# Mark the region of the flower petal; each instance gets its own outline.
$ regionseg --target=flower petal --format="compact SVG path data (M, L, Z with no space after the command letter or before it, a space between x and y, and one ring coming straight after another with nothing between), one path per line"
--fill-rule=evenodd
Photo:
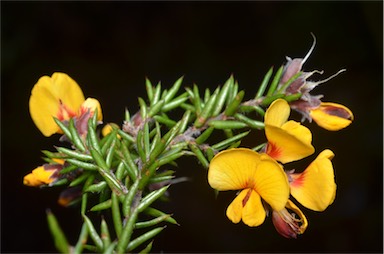
M217 154L211 161L209 166L208 177L208 181L211 187L220 191L231 190L236 190L248 188L249 186L253 186L253 181L255 173L257 166L260 161L260 155L256 152L250 149L244 148L235 148L233 149L225 150Z
M310 115L313 120L321 127L328 130L333 131L337 131L344 128L348 126L352 123L354 117L352 111L346 107L342 105L336 103L322 102L319 107L310 111Z
M102 121L103 117L101 108L100 104L98 100L93 98L87 98L81 105L79 115L83 114L89 110L90 110L92 118L93 114L97 108L97 119L98 121Z
M266 212L262 204L260 196L256 191L252 190L250 190L250 195L248 200L243 208L242 217L243 223L251 227L255 227L261 225L264 221L266 216Z
M23 182L24 185L37 187L46 184L48 184L54 181L56 179L51 177L57 171L55 170L47 170L44 166L40 166L33 170L32 173L29 174L24 177Z
M258 194L275 210L280 210L284 208L287 201L289 197L289 186L286 174L285 173L281 166L267 155L263 154L261 159L263 159L258 166L254 177L255 181L255 189Z
M79 108L84 99L83 93L77 83L66 74L62 73L54 73L52 77L46 76L41 77L35 85L32 90L29 104L30 112L32 119L40 131L46 136L50 136L55 133L58 132L59 128L54 121L52 117L57 117L61 110L65 107L65 111L76 112ZM67 113L63 115L67 115Z
M245 224L249 226L257 226L263 223L266 217L266 213L263 206L261 202L260 196L254 190L250 189L243 189L240 193L232 202L228 207L226 213L228 218L234 223L238 223L242 219Z
M285 100L281 99L277 99L270 105L265 114L264 122L266 125L277 126L275 127L280 127L287 121L290 114L290 107L289 105Z
M331 160L335 154L332 151L327 149L322 152L318 156L307 168L304 172L296 174L290 174L293 180L290 184L292 196L305 207L317 211L323 211L334 201L336 192L336 184L334 178L334 172Z
M289 121L282 126L282 128L277 127L269 125L265 125L265 133L268 140L267 154L273 158L283 163L286 163L302 159L314 153L314 148L311 143L312 139L312 135L309 129L299 123L293 121Z

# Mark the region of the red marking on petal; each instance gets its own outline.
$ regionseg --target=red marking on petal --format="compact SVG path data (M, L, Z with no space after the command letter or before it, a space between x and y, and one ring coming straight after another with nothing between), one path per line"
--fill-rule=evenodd
M74 112L69 108L60 100L59 101L59 110L57 114L57 117L60 121L67 120L77 115L75 112Z
M292 187L299 187L303 185L305 178L305 171L299 174L292 174L291 176L293 180L290 184Z
M275 159L279 158L281 154L281 151L279 147L278 147L273 143L269 142L267 145L266 153L271 157Z
M243 208L245 206L251 195L252 191L252 189L249 189L246 195L242 201Z
M346 119L351 119L351 117L350 113L346 110L342 108L331 106L327 106L323 108L323 110L326 114L339 117Z

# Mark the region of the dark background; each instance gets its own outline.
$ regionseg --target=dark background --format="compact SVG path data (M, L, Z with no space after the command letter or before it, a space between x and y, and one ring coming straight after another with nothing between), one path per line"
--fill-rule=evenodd
M383 2L134 2L9 2L1 1L1 252L52 252L56 251L46 225L45 208L52 208L72 244L76 241L80 228L78 209L58 207L56 201L61 189L34 189L22 185L23 176L42 163L40 149L53 150L52 146L58 143L58 135L45 139L34 125L29 115L28 102L31 89L41 75L50 75L56 71L66 72L80 84L86 96L98 98L102 105L105 122L122 122L125 106L133 112L138 109L137 96L145 96L145 76L155 83L161 80L164 87L168 87L180 76L185 75L185 87L195 82L202 88L213 88L225 82L232 72L249 99L254 95L264 75L271 66L279 66L285 62L285 56L303 57L312 44L311 31L315 34L318 42L312 55L305 65L304 70L325 70L324 78L344 68L348 71L315 89L314 93L325 94L325 101L339 102L350 107L356 117L354 123L346 129L338 132L328 132L312 124L305 123L311 128L316 153L305 161L306 165L323 149L330 148L337 154L333 161L338 187L336 200L325 212L319 213L302 208L309 221L307 232L296 240L287 240L277 234L269 217L261 227L250 228L241 224L232 224L225 216L225 210L236 192L222 193L216 200L207 183L205 171L194 158L179 160L178 176L191 176L191 182L173 186L170 190L171 202L163 205L164 210L173 214L181 226L170 225L156 238L153 250L167 252L383 252L383 168L382 133L383 9ZM244 142L243 146L252 146L264 142L262 137L250 135Z

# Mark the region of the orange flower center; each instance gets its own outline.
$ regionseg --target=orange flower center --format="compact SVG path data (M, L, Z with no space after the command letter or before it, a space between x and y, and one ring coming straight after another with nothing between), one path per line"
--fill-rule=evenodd
M278 147L273 143L269 142L267 145L266 153L271 157L275 159L279 158L281 153L281 151L279 147Z
M77 114L74 112L69 108L60 100L59 99L60 104L59 106L59 110L57 114L57 118L61 121L70 119L71 118L76 116Z

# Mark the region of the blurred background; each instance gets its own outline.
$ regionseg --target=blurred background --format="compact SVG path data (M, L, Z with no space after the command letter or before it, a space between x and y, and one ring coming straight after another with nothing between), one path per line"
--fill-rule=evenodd
M382 1L370 2L215 2L15 2L1 1L1 252L56 252L46 224L45 209L52 208L72 244L77 240L81 222L78 208L62 208L56 202L61 189L38 189L22 186L23 176L42 163L40 149L54 150L52 146L58 143L58 135L46 139L34 125L29 115L28 104L31 89L40 77L58 71L67 73L80 84L86 96L98 98L102 105L105 122L122 123L125 106L133 113L138 109L137 96L145 97L145 76L155 83L161 81L164 87L169 87L180 76L185 75L184 86L191 86L194 82L202 88L213 88L224 83L232 72L249 99L254 96L264 75L272 65L278 67L285 62L285 56L304 57L312 44L311 31L317 36L316 48L304 66L304 70L325 70L323 75L313 76L315 80L323 79L343 68L348 71L315 89L312 93L325 95L324 101L335 101L346 105L354 112L355 120L351 126L339 132L328 132L313 124L305 123L311 128L316 153L302 164L307 165L323 149L330 148L337 154L333 160L338 188L336 201L322 214L302 208L310 223L306 233L295 240L286 240L276 232L269 217L261 227L250 228L242 224L233 224L225 217L225 210L234 197L236 192L221 193L216 200L207 182L206 172L193 157L178 160L177 176L191 176L191 181L170 187L170 202L160 205L166 212L173 213L180 226L169 225L155 240L153 251L160 252L383 252L383 246L383 104L383 5ZM263 142L263 135L252 134L244 140L243 146L252 146Z

